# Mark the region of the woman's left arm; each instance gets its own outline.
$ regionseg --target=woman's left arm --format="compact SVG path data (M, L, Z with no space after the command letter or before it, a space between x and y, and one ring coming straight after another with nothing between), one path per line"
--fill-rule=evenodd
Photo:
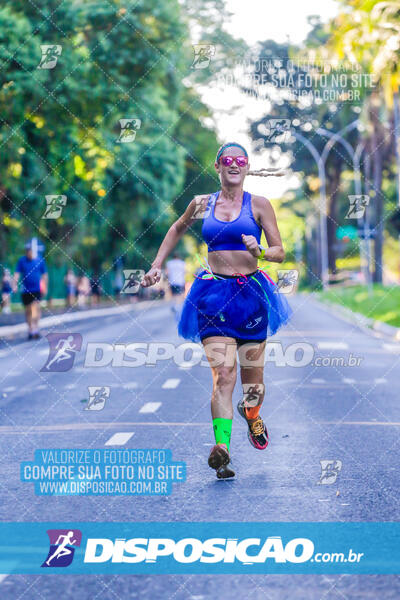
M268 245L268 249L266 249L264 257L267 261L282 263L285 257L285 253L277 223L274 210L269 200L260 196L253 196L254 216L261 226L265 234Z

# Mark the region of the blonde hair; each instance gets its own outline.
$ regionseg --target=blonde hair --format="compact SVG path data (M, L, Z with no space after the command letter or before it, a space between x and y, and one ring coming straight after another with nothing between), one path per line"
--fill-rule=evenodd
M273 168L261 168L263 169L249 171L246 175L255 176L266 177L273 176L280 177L286 175L286 172L279 169ZM216 157L215 162L218 163L220 158L225 150L229 147L238 147L242 149L246 157L249 159L248 153L244 147L244 146L236 142L229 142L220 146L217 153Z
M271 168L261 168L263 169L249 171L246 175L255 176L266 177L273 176L280 177L286 175L286 172L279 169Z

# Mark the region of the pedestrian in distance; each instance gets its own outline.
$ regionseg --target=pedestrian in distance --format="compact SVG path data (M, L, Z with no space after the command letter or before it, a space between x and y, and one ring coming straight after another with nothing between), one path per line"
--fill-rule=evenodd
M47 295L48 287L48 278L47 267L44 258L38 255L37 251L34 252L35 246L32 242L28 242L25 246L25 255L18 260L13 280L13 288L16 292L19 280L22 286L21 299L25 309L25 316L28 327L28 339L40 339L39 325L41 315L40 304L41 299Z
M69 268L64 278L65 288L66 286L66 292L67 306L72 307L75 303L76 299L77 283L77 279L75 275L73 269Z
M101 294L102 289L99 280L99 275L96 271L90 279L91 304L93 306L97 306L99 302Z
M172 258L166 262L166 271L169 287L169 291L174 301L172 306L172 310L176 315L178 311L178 306L184 295L185 289L185 284L186 266L184 261L180 257L178 253L174 253Z
M1 285L1 306L3 314L11 314L11 302L12 284L12 280L10 270L5 268L3 274Z
M78 279L77 284L77 303L79 308L85 308L91 290L89 278L83 273Z

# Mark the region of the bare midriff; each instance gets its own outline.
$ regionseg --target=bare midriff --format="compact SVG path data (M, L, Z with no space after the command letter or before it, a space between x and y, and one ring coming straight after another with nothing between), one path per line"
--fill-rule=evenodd
M246 249L245 251L239 250L232 251L226 250L208 252L208 261L212 271L216 273L227 275L232 275L236 273L240 273L245 274L252 273L257 270L257 258L253 257Z

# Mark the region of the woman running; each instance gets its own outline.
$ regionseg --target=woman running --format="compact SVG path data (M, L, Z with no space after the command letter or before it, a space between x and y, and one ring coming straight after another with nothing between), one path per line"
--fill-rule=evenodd
M236 382L238 353L243 396L237 407L239 414L247 421L249 442L258 450L266 449L269 441L267 429L259 413L264 397L263 370L267 334L272 335L290 318L291 309L273 281L256 266L259 258L274 262L282 263L285 255L273 208L266 198L243 191L244 178L249 174L267 176L266 170L250 172L247 150L238 143L227 143L218 150L214 166L220 178L221 190L211 195L197 196L192 200L184 213L169 229L148 272L142 282L142 286L151 286L160 280L163 263L186 231L203 214L202 235L208 246L208 262L205 269L196 278L184 303L178 328L180 336L193 341L201 341L212 371L213 383L211 410L215 441L208 460L209 466L216 470L217 478L228 478L234 476L229 454L233 415L232 396ZM269 248L260 246L261 232L264 231Z

